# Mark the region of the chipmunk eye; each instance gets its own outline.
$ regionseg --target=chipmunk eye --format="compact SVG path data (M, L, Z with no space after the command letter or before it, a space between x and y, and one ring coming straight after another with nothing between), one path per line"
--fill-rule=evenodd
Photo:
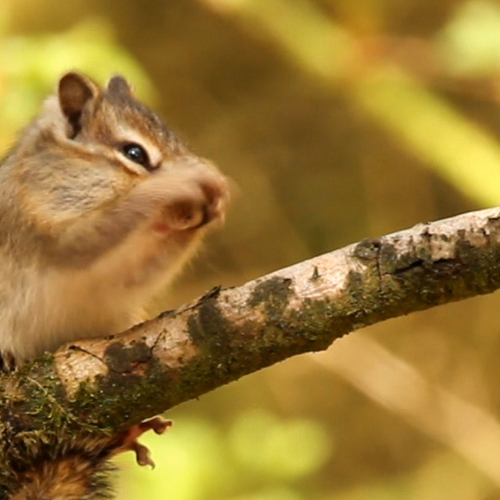
M123 145L122 150L125 156L134 162L143 166L149 169L150 165L149 158L147 153L143 147L137 144L133 143L130 143Z

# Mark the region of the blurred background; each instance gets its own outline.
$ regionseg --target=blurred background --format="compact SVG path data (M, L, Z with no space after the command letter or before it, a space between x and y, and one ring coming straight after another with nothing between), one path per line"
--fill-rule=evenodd
M392 232L423 222L500 204L500 2L492 0L147 0L0 0L0 148L6 151L20 129L30 121L63 72L76 67L103 83L113 73L120 72L133 82L140 97L157 110L197 153L215 161L240 187L224 230L212 236L199 256L169 293L152 306L152 313L185 303L216 285L237 285L266 273L359 240ZM131 455L120 457L119 499L219 500L500 499L500 295L494 294L389 321L344 337L324 353L300 356L248 377L169 412L176 425L166 436L145 438L158 467L153 471L137 468Z

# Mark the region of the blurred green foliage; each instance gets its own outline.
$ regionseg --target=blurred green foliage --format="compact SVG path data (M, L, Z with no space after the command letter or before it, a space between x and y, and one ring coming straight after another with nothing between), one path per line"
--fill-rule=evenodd
M12 131L19 130L38 112L41 100L55 87L55 83L62 74L71 69L77 69L89 74L100 83L104 83L112 73L125 73L133 83L137 91L148 102L154 102L156 92L149 78L138 62L116 42L111 25L102 19L90 18L61 34L50 33L33 36L6 36L0 47L0 64L2 68L2 91L0 95L0 122L8 125L0 133L0 147L5 147L7 141L12 140Z
M158 437L146 435L144 442L155 449L155 461L166 465L166 473L153 474L132 464L132 456L122 457L118 461L127 469L120 486L122 499L133 499L146 495L152 498L159 490L167 498L183 500L203 500L213 498L225 498L237 500L272 499L300 499L312 498L314 492L294 492L293 487L301 479L317 472L330 456L331 448L331 439L319 425L310 419L280 420L267 411L257 410L240 414L231 425L223 428L203 419L184 418L179 421L179 427L169 435L164 447L158 448Z
M495 0L356 0L187 0L180 2L125 0L43 0L1 0L0 23L0 146L5 151L21 127L28 123L64 71L80 68L102 83L113 73L122 73L135 85L140 96L160 111L174 128L180 130L195 150L217 162L235 181L239 189L225 231L214 235L198 259L166 297L159 298L155 311L180 304L217 284L232 285L351 242L500 202L500 3ZM118 457L123 471L119 481L119 499L232 500L485 499L500 498L500 465L496 431L470 424L469 433L459 435L450 423L446 442L470 442L483 452L474 457L452 452L432 429L448 410L438 391L447 391L478 407L496 423L500 412L499 367L500 332L499 297L495 294L377 325L361 335L370 335L396 358L400 371L373 371L359 363L348 374L338 361L335 344L326 354L300 357L244 379L171 412L176 426L165 436L145 436L158 467L153 471L138 468L130 456ZM401 415L383 392L392 376L407 386L408 407L420 407L413 416ZM436 391L422 394L405 374L406 365L414 366ZM356 391L364 377L380 385L379 394Z
M442 60L447 66L447 70L457 75L483 75L488 76L497 71L500 66L500 5L494 2L482 0L465 2L458 7L454 15L439 34L437 48L442 51Z

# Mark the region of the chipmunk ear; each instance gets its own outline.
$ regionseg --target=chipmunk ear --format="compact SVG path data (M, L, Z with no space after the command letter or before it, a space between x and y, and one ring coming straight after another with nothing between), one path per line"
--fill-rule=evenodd
M97 84L84 75L77 72L69 72L60 79L58 87L58 96L61 109L71 128L70 136L75 137L80 131L82 127L81 119L83 111L88 102L92 100L99 94L100 90Z
M106 90L109 95L127 98L134 97L134 92L131 86L126 79L119 75L115 75L107 82Z

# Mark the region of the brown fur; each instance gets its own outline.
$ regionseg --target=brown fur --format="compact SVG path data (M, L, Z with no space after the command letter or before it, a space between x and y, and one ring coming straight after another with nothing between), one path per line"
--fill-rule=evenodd
M104 461L97 461L81 456L71 456L55 462L44 462L32 470L26 472L20 476L22 487L11 496L9 500L101 500L111 498L111 490L106 478L109 467Z

